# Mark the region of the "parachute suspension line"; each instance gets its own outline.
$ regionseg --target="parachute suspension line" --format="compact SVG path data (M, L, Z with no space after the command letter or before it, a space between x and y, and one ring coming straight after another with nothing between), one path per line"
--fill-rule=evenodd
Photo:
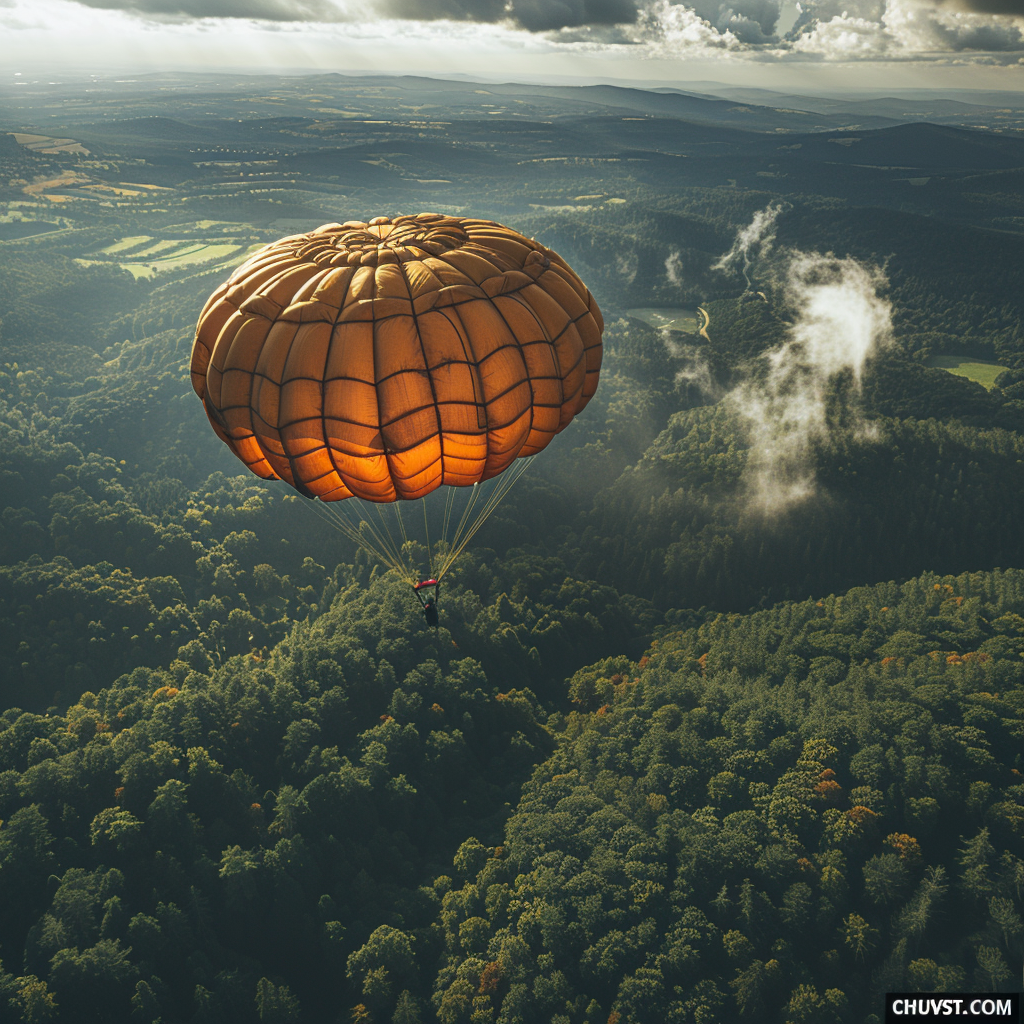
M442 578L465 548L469 541L493 510L492 502L500 487L503 480L495 488L485 501L481 510L476 516L471 515L477 504L480 492L478 487L474 487L474 492L457 529L438 578Z
M362 548L383 563L405 575L407 571L384 540L370 524L362 521L367 528L365 531L349 519L347 509L343 510L333 507L333 503L325 503L314 501L310 507L322 520L338 530L356 545Z
M356 516L349 506L345 505L340 508L331 510L336 512L339 521L344 522L351 532L349 534L356 543L388 565L405 575L407 570L403 563L401 555L385 526L385 532L382 534L366 515ZM367 542L367 533L373 542Z
M385 518L380 515L383 531L374 524L365 511L360 515L354 511L355 507L362 508L363 503L357 499L349 499L345 502L331 503L320 503L320 508L313 506L316 511L356 545L396 572L405 580L412 581L415 575L405 561L402 551L395 542ZM352 501L359 501L359 506L348 505ZM377 511L381 512L378 504Z
M405 564L403 552L403 546L396 543L393 537L381 504L377 503L372 503L379 518L391 550L394 554L396 560L408 574L408 568ZM394 504L403 542L406 540L404 525L402 520L397 500ZM363 521L369 518L365 513L365 503L360 499L360 507L363 511Z
M403 543L403 545L408 543L409 540L402 516L401 509L402 505L401 501L396 501L392 504L398 521ZM378 504L378 509L381 509Z
M427 511L427 505L425 501L421 501L423 515L428 561L428 574L433 578L434 561L431 549L428 520Z
M472 539L528 468L532 458L517 459L515 464L499 476L497 486L492 490L479 514L466 526L467 514L464 514L446 557L436 578L440 580L448 571ZM478 487L474 486L474 496L467 505L467 512L476 504Z
M441 540L443 545L447 546L448 538L448 533L454 504L456 489L455 487L449 487L446 499L445 510L442 528L442 535Z
M436 547L431 543L426 502L422 501L429 576L439 580L449 571L473 538L529 467L532 458L516 459L515 464L495 478L495 485L485 497L483 489L479 483L473 485L450 541L449 536L455 517L456 487L450 487L445 501L441 539ZM380 525L375 524L361 499L351 498L340 502L313 501L311 507L319 517L383 564L396 571L403 580L414 583L420 578L406 560L409 539L399 502L392 503L402 543L397 542L381 503L373 503Z
M407 577L409 581L414 582L418 580L418 577L410 566L406 563L405 554L409 543L409 539L402 514L402 501L397 501L393 503L394 511L399 524L402 540L402 546L400 550L400 559Z
M347 527L357 544L374 553L388 564L394 567L398 563L394 548L376 528L373 524L364 517L354 517L350 507L339 503L340 507L335 507L333 503L328 507L339 523ZM372 539L372 543L366 540L367 533Z
M517 460L516 465L509 471L504 472L499 479L497 487L492 491L483 510L479 513L475 522L470 525L466 535L462 540L452 558L452 563L472 539L530 466L531 458Z
M441 568L441 576L450 568L451 560L451 554L456 548L466 525L471 519L471 514L479 498L481 492L479 483L475 483L472 488L466 505L463 510L460 520L448 549L445 560Z
M379 502L371 502L384 529L383 535L371 522L367 509L367 503L358 498L358 507L362 513L359 522L364 522L380 536L382 541L386 538L387 547L391 554L394 566L403 579L413 580L413 571L406 562L403 544L410 539L406 536L406 526L401 518L401 511L397 502L392 502L401 532L402 544L397 544L391 534L391 528L387 523L387 518L382 507Z

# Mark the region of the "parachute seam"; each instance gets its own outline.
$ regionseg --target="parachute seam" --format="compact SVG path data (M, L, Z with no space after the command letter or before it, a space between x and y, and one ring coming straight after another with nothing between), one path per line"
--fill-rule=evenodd
M326 421L326 387L328 380L326 371L329 364L335 341L335 331L341 316L354 274L346 282L344 294L340 295L337 312L330 324L331 332L324 361L324 372L320 380L321 426L324 443L332 467L343 487L350 492L351 496L356 496L352 488L348 485L336 460L334 450L328 440ZM337 379L356 379L346 377Z
M281 399L286 381L282 380L278 387L280 393L278 397L278 424L275 428L280 437L281 446L285 453L285 458L287 458L294 486L308 497L311 495L304 482L300 480L296 468L295 457L291 454L290 443L286 445L283 430L294 422L302 421L293 421L283 425L280 421ZM294 347L301 324L296 324L288 345L284 361L284 368L286 368ZM297 380L306 378L293 378Z
M421 412L433 407L434 403L430 402L404 411L397 419L384 424L390 427L404 419L409 415ZM524 381L520 380L494 395L493 400L501 399L523 385ZM394 452L399 455L411 450L424 442L420 441L406 447L395 447ZM290 427L309 419L308 417L283 422L279 429ZM343 418L339 421L356 426L368 426L361 422ZM448 406L466 405L465 402L453 400L439 403ZM513 420L503 423L495 423L492 429L502 429L512 424ZM538 407L552 409L560 407L545 403ZM304 454L309 454L320 449L321 445L317 445ZM307 380L309 378L295 378ZM547 380L552 378L538 378Z
M252 406L253 393L257 376L277 386L281 391L281 385L264 374L257 374L256 368L269 341L271 333L278 320L257 312L251 315L267 319L270 323L270 327L258 351L253 370L250 375L249 401L250 423L253 439L268 464L280 479L279 473L268 455L266 447L262 443L256 431L255 417L258 415ZM276 274L272 274L263 282L255 286L253 292L246 296L247 300L253 293L262 294L259 290L266 286L272 286L285 278L296 270L307 265L306 261L297 255L297 250L293 247L289 258L297 261L294 265L286 267ZM297 489L305 485L297 484L294 464L281 436L281 426L279 425L275 429L279 436L279 440L289 467L289 471L292 478L291 483ZM291 351L291 346L294 341L294 334L292 340L288 347L288 355ZM260 416L264 423L268 422ZM287 365L287 355L284 363ZM279 410L280 408L280 394L279 396Z
M540 327L551 353L556 372L561 400L559 404L560 411L565 402L565 376L555 343L561 336L565 329L564 327L557 335L551 337L542 317L536 312L525 296L520 296L516 293L517 300L521 302ZM523 286L522 291L528 286Z
M444 436L436 388L419 325L415 304L406 272L404 263L398 263L400 271L409 298L410 310L417 339L423 359L424 367L430 387L432 396L438 435L439 451L439 458L441 462L441 481L443 485L445 468L444 453L445 453Z
M524 353L523 346L495 301L495 296L488 296L490 304L502 321L511 336L516 343L517 350L522 361L524 376L530 391L529 424L526 434L526 439L520 447L519 451L524 446L532 433L534 421L535 394L529 366ZM520 457L517 452L516 458ZM502 277L506 276L502 273ZM506 393L511 389L507 389Z
M466 358L466 365L469 369L474 386L474 399L473 404L477 411L477 425L480 430L480 415L482 411L484 422L483 429L485 440L489 429L487 406L482 379L479 369L479 363L471 353L467 351L467 344L469 337L460 316L458 326L448 314L447 308L456 309L456 303L451 306L437 310L448 322L459 338L460 345ZM479 394L479 402L477 398L477 390Z
M481 360L477 358L470 334L458 311L458 307L453 305L452 308L461 328L460 334L465 336L473 353L475 371L480 381L484 415L486 425L485 444L487 453L480 474L480 480L484 480L487 469L487 464L491 457L490 436L492 429L501 429L501 427L492 427L490 411L490 405L492 400L488 401L484 390L482 377L479 368ZM503 396L507 391L496 397L495 398ZM500 351L500 347L494 351Z
M399 500L400 497L395 486L392 467L384 438L381 412L378 393L377 410L377 429L381 436L381 445L390 481L395 494L395 500ZM372 302L370 307L371 319L371 355L374 385L375 395L378 387L376 351L377 347L377 334L376 329L377 321L375 307ZM376 280L374 274L374 294L376 291Z
M463 299L448 301L444 308L452 308L467 304L482 299L490 299L491 297L486 295L482 288L470 281L469 284L457 286L445 286L446 288L459 287L465 288L470 287L478 289L481 294L475 294ZM532 284L538 283L531 279L527 284L521 285L502 294L512 296L516 296ZM404 312L396 312L376 317L376 322L384 322L391 319L399 318L406 315ZM285 322L319 322L330 323L330 320L325 318L321 319L311 319L307 321L282 321ZM371 322L371 319L362 319L349 321L354 323L363 322ZM557 303L557 299L545 292L547 294ZM357 300L363 302L371 302L372 300L365 300ZM590 311L588 309L581 316ZM441 259L438 257L432 257L436 259ZM281 307L283 311L286 307Z
M371 355L373 366L374 391L377 397L377 430L381 436L382 452L384 456L391 488L395 494L394 502L402 499L395 484L395 479L405 479L396 473L390 457L391 454L400 454L405 450L389 452L384 438L382 417L377 387L379 383L377 373L377 333L376 328L378 321L376 314L376 305L372 301L370 307L371 319ZM374 292L373 299L376 299L376 275L374 270L374 279L373 286Z
M257 376L268 379L265 374L257 374L255 367L259 365L259 360L268 341L275 321L261 314L250 314L246 312L247 316L267 319L270 324L267 333L259 347L253 364L254 368L249 374L249 401L247 405L229 408L242 408L247 409L250 434L263 459L274 474L274 478L281 479L280 475L256 432L255 413L253 406L254 389ZM231 340L232 344L245 323L244 321L235 332ZM225 354L225 363L230 353L230 343ZM211 365L214 353L211 349ZM219 371L223 376L223 368ZM238 309L240 311L240 302Z
M577 397L577 403L582 395L586 380L586 374L587 372L585 368L587 347L581 344L581 354L566 372L566 376L574 370L582 363L584 364L584 377L580 392L580 396ZM554 342L561 338L570 326L574 326L590 313L589 308L577 317L569 319L562 329L557 334L552 342L554 348ZM563 406L565 402L564 381L564 376L562 377L563 385Z
M523 345L517 342L516 344L505 344L498 347L484 358L488 359L500 352L507 349L519 352L526 369L526 375L492 396L491 401L502 398L526 382L530 385L531 395L535 402L535 395L532 385L534 379L528 375L529 372L522 354ZM454 399L448 400L443 400L432 398L431 402L405 411L397 418L385 424L379 422L377 426L384 425L391 426L403 419L410 414L420 412L432 407L439 411L439 405L465 405L464 401ZM329 377L299 376L289 378L289 382L296 381L304 381L314 384L322 385L330 382L341 381L351 381L357 383L367 383L361 378L345 375ZM251 409L250 405L240 404L225 405L214 410L221 414L228 411L246 409ZM266 374L255 371L248 374L253 382L257 377L279 387L282 386ZM403 369L387 375L376 381L377 384L413 371ZM469 360L462 362L457 360L452 361L478 372L480 361ZM281 422L276 429L283 429L300 422L307 417ZM341 422L349 423L353 425L364 426L372 426L372 424L367 424L360 421L341 417ZM579 318L568 321L565 327L555 336L554 340L560 338L569 326L575 324ZM544 338L526 344L534 344L543 343L553 347L554 341ZM570 372L584 362L585 356L580 356L569 369ZM537 377L536 380L544 380L561 381L562 377L552 376ZM309 450L306 454L316 451L325 446L329 448L326 441L326 429L324 429L324 446L318 446ZM510 424L502 422L501 424L488 425L488 429L500 429ZM397 453L402 453L410 450L417 445L393 449ZM473 405L486 409L488 402L479 402L473 401ZM438 310L445 317L457 332L457 327L447 316L443 310ZM544 328L538 317L532 313L531 309L527 306L534 318L544 331ZM333 335L328 345L328 359L333 346ZM556 406L544 402L541 407L548 408L555 408ZM320 418L322 422L326 419L322 405ZM465 332L465 326L459 317L460 324ZM432 395L436 395L436 389L432 389ZM508 326L507 321L502 317L503 322ZM559 361L556 357L555 362L559 366ZM360 321L364 323L371 323L368 321ZM499 310L497 315L501 316ZM564 404L564 400L559 405Z

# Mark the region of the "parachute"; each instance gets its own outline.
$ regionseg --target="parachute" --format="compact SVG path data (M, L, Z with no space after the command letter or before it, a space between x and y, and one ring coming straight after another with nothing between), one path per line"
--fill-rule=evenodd
M373 554L411 576L401 557L406 534L400 503L422 499L441 487L472 489L464 512L456 513L452 491L444 502L444 526L457 521L460 528L430 572L440 580L464 545L529 463L586 405L597 389L602 352L603 317L588 289L557 253L496 222L432 214L326 224L309 233L285 237L258 250L213 292L200 315L191 357L191 380L216 434L252 472L263 479L281 479L334 514L341 528ZM393 505L402 543L393 539L381 508L354 518L350 505ZM480 484L498 478L489 494L481 496Z

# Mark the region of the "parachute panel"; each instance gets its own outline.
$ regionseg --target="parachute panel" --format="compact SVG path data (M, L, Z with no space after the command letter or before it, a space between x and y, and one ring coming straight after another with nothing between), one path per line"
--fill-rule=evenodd
M194 388L203 401L215 431L253 472L265 478L279 476L303 493L334 502L354 495L376 503L415 499L445 484L466 487L504 472L517 458L541 451L595 392L600 369L602 319L590 292L562 259L536 242L493 222L423 213L412 217L323 225L309 234L289 236L258 251L209 297L199 321L190 366Z

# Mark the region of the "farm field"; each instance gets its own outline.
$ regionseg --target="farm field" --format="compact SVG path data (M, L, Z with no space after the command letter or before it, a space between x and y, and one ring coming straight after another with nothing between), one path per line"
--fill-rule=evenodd
M68 138L57 138L50 136L17 132L10 133L16 142L31 151L53 155L63 153L85 156L90 155L90 151L76 140Z
M157 274L180 269L217 260L221 260L240 252L241 246L232 243L212 244L201 244L189 243L182 248L156 256L144 262L121 263L122 268L128 270L136 278L153 276Z
M118 257L116 265L129 272L136 279L146 279L207 264L230 265L241 261L259 245L244 246L234 241L217 241L208 243L200 240L174 239L157 240L150 236L129 236L99 250L96 255ZM95 255L75 260L80 266L109 265L116 260L97 259Z
M126 252L152 240L152 236L146 235L138 235L124 238L100 250L101 253L111 255Z
M132 256L140 258L144 257L155 260L163 257L168 254L168 250L183 251L182 247L193 249L196 248L196 243L187 243L181 240L162 239L156 241L142 249L131 253Z

